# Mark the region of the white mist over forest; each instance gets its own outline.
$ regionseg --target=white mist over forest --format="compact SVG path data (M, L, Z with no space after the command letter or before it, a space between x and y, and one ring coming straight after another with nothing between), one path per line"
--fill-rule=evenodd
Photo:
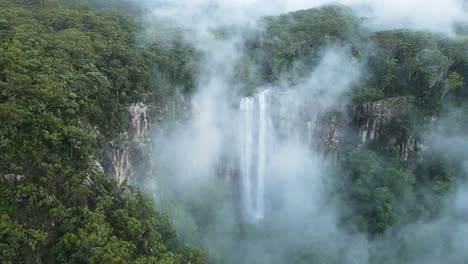
M456 38L455 26L467 22L468 15L465 2L457 0L369 1L364 0L334 1L244 1L204 0L177 1L142 1L147 11L148 34L161 35L160 27L180 27L185 33L184 40L192 44L201 54L201 71L196 83L196 91L190 100L190 117L154 134L154 158L156 166L153 181L156 197L173 218L175 228L182 240L205 249L212 263L302 263L304 255L328 263L390 263L400 254L399 245L405 245L406 263L444 263L448 258L452 264L466 258L466 235L468 231L466 222L458 217L466 211L466 189L462 183L447 197L443 216L421 225L409 223L398 230L391 230L375 239L362 232L342 227L339 218L348 209L337 197L344 183L332 178L337 169L331 156L326 155L314 130L319 125L316 117L327 111L344 112L348 102L345 95L362 81L362 73L367 71L364 59L356 60L348 47L335 44L320 48L320 62L303 74L299 60L296 65L302 76L292 83L289 79L299 74L294 70L283 76L275 84L257 87L250 93L242 92L232 81L235 77L235 64L245 56L244 33L259 34L263 31L261 18L332 4L349 6L356 16L363 19L364 29L369 32L396 29L421 30ZM438 132L427 131L437 151L468 159L467 153L459 150L468 141L460 135L447 136ZM249 74L256 75L256 68L248 68ZM362 44L372 50L372 45Z
M468 0L269 0L0 0L0 263L90 263L253 264L260 263L453 264L468 263Z

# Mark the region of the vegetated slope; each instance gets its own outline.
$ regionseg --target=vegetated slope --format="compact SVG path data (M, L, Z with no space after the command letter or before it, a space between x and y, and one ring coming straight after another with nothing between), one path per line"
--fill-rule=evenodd
M162 43L154 43L145 48L138 46L136 36L140 31L140 23L133 18L115 12L97 11L75 1L7 1L0 2L0 263L179 263L183 262L200 263L203 257L200 251L179 245L175 241L169 218L156 210L152 200L133 187L121 186L104 173L98 164L100 148L126 128L124 115L129 104L139 101L146 96L157 98L163 93L153 78L155 66L165 67L169 75L174 74L184 62L173 58L179 50L168 48Z
M360 260L372 263L413 263L433 254L451 263L467 258L456 250L446 249L445 244L457 243L450 239L453 233L445 231L449 223L466 222L464 216L441 223L436 220L452 217L449 205L458 184L466 181L467 172L461 159L446 149L433 149L433 138L455 135L467 136L468 100L468 41L465 34L452 38L427 32L402 29L379 31L370 31L363 25L367 20L357 18L348 8L340 6L328 6L261 19L261 31L245 31L244 55L236 62L233 85L242 89L241 94L251 96L269 87L291 89L306 82L327 51L344 50L363 65L360 80L341 98L344 105L325 113L313 113L323 117L315 125L324 126L336 144L333 165L325 172L331 199L337 203L339 230L354 237L363 237L367 245L361 247L365 255ZM256 225L234 220L231 214L225 222L222 205L217 204L223 199L213 199L222 187L206 187L208 194L198 191L184 199L185 190L173 193L179 203L178 212L186 237L206 248L208 263L238 263L240 259L246 263L266 262L283 263L346 263L351 261L345 252L353 245L339 246L333 239L320 236L322 226L305 224L320 218L321 212L315 211L298 226L299 233L289 224L297 224L302 212L283 215L281 210L273 209L275 215L268 215ZM374 129L372 139L358 136L359 131ZM232 176L228 189L239 180L239 173L221 172ZM316 201L304 199L298 202L302 210ZM311 120L295 116L293 122L306 122ZM320 105L320 89L311 87L318 90L316 99ZM324 95L332 87L322 86ZM220 236L224 238L225 245L215 239ZM419 237L427 237L429 241L417 241ZM292 192L281 197L295 197ZM307 187L313 192L314 188L311 182ZM336 209L332 201L327 207ZM453 253L449 258L443 255ZM288 117L280 116L289 122ZM444 237L438 238L443 231Z
M91 262L98 263L159 263L204 262L200 251L177 245L168 217L156 210L152 201L133 187L119 186L96 165L100 150L126 128L124 115L128 105L149 97L156 102L164 101L164 96L174 92L167 83L182 86L189 93L194 87L193 77L197 69L188 66L193 50L182 43L147 43L146 48L138 46L137 36L142 27L134 18L110 11L97 11L72 1L8 1L0 2L0 261L7 263L30 262L63 263ZM358 19L347 8L331 6L319 9L305 10L263 20L264 32L246 41L246 56L239 61L235 82L250 90L262 85L285 81L297 84L319 61L323 47L342 46L368 66L361 83L350 92L349 98L354 108L394 104L411 101L415 103L405 115L392 117L390 122L379 125L379 138L359 148L344 144L339 151L341 170L334 176L343 183L340 192L347 210L341 217L343 226L354 227L375 237L409 223L425 222L439 215L446 195L457 181L466 177L459 160L449 155L435 155L418 163L414 170L408 170L400 159L401 146L424 131L434 120L449 116L450 121L439 132L466 135L466 119L468 115L468 42L466 37L451 39L429 33L403 30L368 32L361 26L362 20ZM288 252L288 256L307 262L315 259L312 249L302 253ZM198 208L197 214L206 218L208 208ZM398 253L405 258L408 253L403 245ZM204 227L199 230L209 230L211 222L207 220ZM156 83L152 75L159 75L161 83ZM399 97L411 97L413 100L395 100Z
M382 233L389 228L436 217L440 212L445 196L456 182L465 179L466 175L458 158L446 154L434 153L419 161L414 160L411 169L400 159L410 141L415 145L414 150L422 152L418 141L431 132L466 135L466 118L468 114L468 37L462 33L454 39L428 32L401 29L380 31L368 31L364 25L366 20L355 17L351 10L343 6L326 6L320 8L298 11L278 16L265 18L262 22L265 28L261 33L246 40L247 55L239 63L237 75L249 94L258 85L272 84L284 82L296 84L307 78L313 68L320 61L324 48L343 47L347 52L365 65L361 81L352 88L347 97L349 102L348 113L341 117L341 123L352 126L350 131L361 128L363 124L352 123L357 119L370 120L386 111L382 106L392 107L401 114L389 116L389 121L376 126L380 136L356 149L357 141L340 144L338 164L343 168L336 176L341 181L348 183L342 191L345 200L351 211L342 217L344 222L355 225L371 234ZM242 71L246 67L258 70L259 76L249 75ZM360 109L360 117L356 117L356 109Z
M339 200L340 228L369 238L369 247L365 248L370 263L403 263L421 259L437 247L442 253L455 252L447 261L453 263L466 256L460 256L457 251L443 248L447 244L454 243L449 232L443 232L448 237L438 240L438 234L447 227L436 220L451 216L449 204L459 184L467 181L466 151L454 150L453 146L437 146L433 140L446 137L449 142L454 135L466 140L468 111L468 39L465 34L452 38L427 32L402 29L379 31L370 31L362 24L367 21L355 17L349 9L339 6L328 6L321 8L300 11L262 19L263 30L246 33L245 54L235 67L236 85L243 88L246 95L252 95L267 87L277 87L287 89L307 80L323 56L324 50L342 49L364 65L361 79L352 88L345 97L345 106L326 115L320 126L327 121L334 138L337 130L342 129L334 165L326 175L331 182L338 182L336 189L329 191ZM324 256L319 247L309 245L310 241L300 241L302 233L294 240L303 242L299 248L287 244L286 239L278 239L258 247L269 253L260 256L271 255L284 257L277 263L344 263L349 260L343 255ZM287 216L285 222L267 216L260 229L253 228L248 231L235 231L234 240L239 238L256 243L262 238L271 235L268 223L272 226L286 225L293 216ZM215 224L215 220L194 217L199 221L190 236L203 238L202 230L207 230ZM358 136L359 130L371 129L373 122L377 136L363 140ZM197 209L196 215L207 216L212 208L200 208L188 201L188 211ZM422 233L438 243L421 245L413 238ZM245 256L247 262L253 263L258 256ZM464 222L464 216L456 215L454 222ZM217 263L216 257L207 256L211 263ZM400 245L388 251L388 245ZM374 122L381 117L385 122ZM330 88L323 86L324 93ZM459 156L453 153L466 153Z

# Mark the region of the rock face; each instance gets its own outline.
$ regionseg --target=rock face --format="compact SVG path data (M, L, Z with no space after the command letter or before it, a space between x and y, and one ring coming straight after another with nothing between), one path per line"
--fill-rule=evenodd
M129 122L128 134L129 138L129 159L132 169L132 173L129 179L132 184L139 183L145 184L150 177L153 169L151 151L152 153L152 147L150 133L149 119L147 113L147 107L142 102L129 107L127 114Z
M259 99L263 98L266 111L264 122L266 128L270 127L276 134L277 139L296 137L312 149L333 160L339 159L340 150L346 146L357 146L365 144L370 144L374 141L381 139L386 127L392 122L410 112L414 104L414 97L397 97L356 106L348 107L349 111L320 105L319 100L299 98L291 93L275 91L269 91L262 96L256 95ZM104 170L114 176L120 185L126 181L132 184L144 185L150 177L153 170L151 156L152 148L150 136L150 127L157 131L165 120L154 120L159 125L150 126L149 122L147 106L141 102L129 107L127 112L128 128L118 139L109 143L108 150L102 161ZM424 158L427 148L416 134L409 133L396 139L385 135L386 142L398 148L403 169L415 170L418 163ZM183 99L178 106L168 106L158 111L157 118L164 116L176 116L174 109L185 109L188 113ZM228 178L241 172L235 167L236 162L230 161L228 166L219 166L224 169L219 173ZM252 99L243 98L244 104ZM356 131L355 136L351 136L353 130Z
M329 106L324 104L317 98L302 98L296 95L289 95L286 93L277 93L272 95L272 118L276 129L282 138L293 135L297 137L312 150L316 151L325 156L330 157L332 161L338 158L339 149L343 143L343 135L345 135L346 127L348 121L341 106Z
M414 172L418 164L419 163L424 160L425 157L429 150L428 146L423 143L420 139L414 136L409 136L404 143L398 145L399 150L400 154L400 161L401 159L403 169L407 169Z
M129 140L135 143L144 143L145 140L148 139L148 129L147 106L142 103L136 103L138 104L131 105L128 109L127 113L129 124L128 132L129 136Z
M338 147L341 141L342 127L344 122L342 113L335 108L332 108L322 104L318 98L302 98L296 95L283 92L270 92L270 103L271 121L280 138L284 138L293 136L301 139L303 143L308 145L312 149L316 150L323 154L332 154Z
M340 147L342 143L346 128L348 122L343 111L336 107L332 107L322 104L318 98L305 98L293 92L285 92L273 90L269 90L265 93L266 99L266 106L268 110L268 124L275 134L277 140L296 138L313 150L331 158L333 160L337 158ZM261 98L261 93L251 98L243 98L244 107L247 102Z
M293 136L299 138L312 149L328 157L333 161L339 158L340 150L346 147L354 147L371 143L378 140L386 140L385 144L398 149L402 168L414 171L419 162L423 160L428 149L417 133L410 131L393 135L389 129L396 120L404 119L414 108L415 98L410 96L396 97L374 102L366 103L362 105L348 107L346 111L339 107L330 107L321 105L319 100L300 98L293 94L285 92L268 91L268 105L270 121L280 139Z
M105 166L105 169L115 177L119 184L119 185L126 181L132 173L132 169L128 157L128 142L117 144L112 142L110 147L112 152L111 161L110 165ZM123 141L127 140L125 134Z
M373 141L382 139L383 133L386 133L385 138L388 144L399 149L400 159L402 165L402 169L407 169L413 171L416 169L417 164L423 160L425 154L428 150L418 135L410 131L406 133L397 135L389 134L388 126L396 120L403 118L414 108L415 98L408 96L390 98L375 102L367 103L352 109L353 125L358 129L358 140L360 144L372 143Z
M340 147L344 142L343 135L345 135L345 128L346 120L340 112L329 112L320 116L319 120L315 121L315 135L318 136L318 142L317 146L319 150L323 155L331 158L332 162L338 158Z
M355 124L359 129L359 139L362 144L378 138L382 128L396 118L401 117L412 109L414 104L414 97L395 97L375 102L367 103L353 109L353 115L355 120Z
M127 113L128 127L127 132L123 133L120 138L109 143L109 153L103 157L103 164L104 170L114 176L120 185L126 181L133 184L139 182L143 183L151 174L152 169L151 154L151 141L149 135L149 129L147 113L147 108L142 102L129 106Z
M119 138L109 143L107 149L103 155L102 162L104 170L114 176L120 185L125 182L145 188L152 189L154 181L150 180L153 173L152 144L151 135L160 133L171 125L176 125L188 118L190 111L189 102L181 95L175 95L163 101L148 106L141 102L128 106L126 117L128 122L127 131L121 134ZM148 114L152 113L152 119Z
M414 172L418 164L423 160L428 149L420 139L419 135L406 128L407 124L406 119L413 111L415 101L414 97L397 97L356 106L346 106L337 104L330 106L310 97L306 98L292 91L278 91L273 89L264 91L249 97L245 97L240 100L237 119L238 132L235 137L238 142L238 151L233 151L229 147L224 156L218 160L218 176L224 179L230 185L240 213L245 219L256 220L262 219L268 212L269 179L275 175L275 168L272 164L279 161L276 154L289 145L313 152L324 157L331 162L339 161L341 153L345 153L350 149L357 147L368 147L376 151L398 151L402 170L410 170Z

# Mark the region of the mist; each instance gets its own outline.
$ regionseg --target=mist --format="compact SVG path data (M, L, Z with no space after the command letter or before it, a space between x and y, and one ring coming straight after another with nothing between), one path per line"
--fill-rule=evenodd
M318 63L304 76L298 76L293 69L275 83L256 87L249 95L235 85L235 66L246 54L244 32L260 32L264 30L259 20L265 17L332 4L347 5L362 21L364 28L370 32L379 30L404 29L427 31L456 38L455 26L468 22L466 1L454 0L375 1L365 0L321 1L207 0L171 1L136 1L146 9L146 22L151 26L146 34L164 35L163 27L175 27L185 29L184 40L192 44L203 56L195 94L190 99L190 119L179 121L169 128L153 135L155 172L152 180L155 186L154 194L161 206L172 216L180 240L206 249L209 263L301 263L312 256L318 263L394 263L404 251L406 263L443 263L450 254L448 263L457 263L468 258L464 251L465 239L468 229L466 218L467 183L461 181L446 198L442 215L424 224L408 224L397 230L389 230L378 238L369 237L366 233L342 226L341 216L345 206L337 197L337 190L344 184L332 176L339 172L329 157L316 146L320 144L316 131L318 117L330 111L337 111L346 116L347 94L362 81L366 58L357 59L348 47L335 44L324 47L318 53ZM464 171L468 173L468 152L457 152L468 140L460 133L448 136L429 127L427 142L440 142L429 147L436 153L446 153L464 160ZM217 31L226 29L230 32L220 37ZM251 68L250 75L258 75L257 69ZM298 79L292 83L287 80L291 77Z
M203 28L209 24L213 26L231 25L240 25L254 21L260 17L271 15L276 15L293 11L318 7L331 4L341 4L352 8L358 16L367 18L370 29L388 29L403 28L419 30L426 30L446 34L454 34L453 26L458 23L464 23L468 21L467 15L468 7L466 0L449 0L445 1L429 0L413 0L409 1L401 0L392 1L376 0L297 0L289 1L275 0L271 1L259 0L235 0L231 1L219 0L168 1L162 0L146 0L132 1L126 0L133 3L143 4L146 8L153 11L154 16L183 26ZM210 23L216 21L216 24Z

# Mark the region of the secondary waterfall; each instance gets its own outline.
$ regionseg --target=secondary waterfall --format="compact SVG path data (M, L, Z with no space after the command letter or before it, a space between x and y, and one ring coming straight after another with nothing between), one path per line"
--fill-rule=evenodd
M265 180L267 157L267 139L269 118L268 107L268 95L269 91L266 90L261 93L253 97L247 97L242 99L240 105L240 129L239 133L240 141L239 157L240 163L240 169L241 191L243 207L244 212L249 218L260 219L264 218L265 204Z

